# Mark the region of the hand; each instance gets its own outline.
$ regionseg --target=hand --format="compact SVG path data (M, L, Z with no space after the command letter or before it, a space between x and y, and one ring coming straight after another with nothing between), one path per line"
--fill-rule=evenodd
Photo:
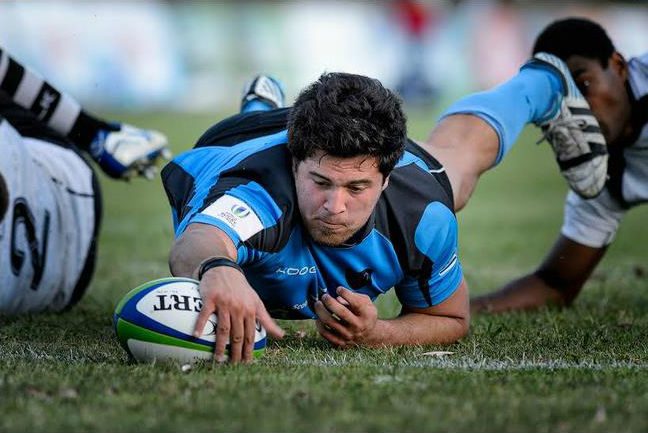
M156 171L156 165L159 160L168 160L172 157L168 147L167 138L161 133L156 131L139 129L127 124L116 125L116 130L100 130L90 146L90 154L106 174L113 178L128 179L136 175L152 180Z
M270 316L256 292L249 285L243 274L237 270L230 267L216 267L206 271L200 282L199 290L204 303L194 330L194 337L199 338L209 317L213 312L217 317L217 325L214 358L220 362L227 360L225 353L226 345L230 342L229 357L231 362L249 362L252 358L255 336L255 325L257 320L263 325L270 336L277 338L283 337L284 332Z
M374 340L373 332L375 331L377 322L377 309L371 300L367 295L355 293L343 287L337 287L338 299L326 294L315 303L315 312L318 317L316 323L319 334L334 344L342 348L363 343L368 343Z

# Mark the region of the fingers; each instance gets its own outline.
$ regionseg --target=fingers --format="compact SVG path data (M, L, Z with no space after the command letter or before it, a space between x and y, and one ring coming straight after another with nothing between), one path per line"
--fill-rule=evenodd
M326 326L321 320L316 320L316 326L320 335L332 343L342 348L347 347L348 343L343 339L329 330Z
M224 310L218 312L218 318L217 325L215 346L214 353L214 358L219 362L223 362L227 360L225 353L226 346L229 340L231 327L230 319L230 315L228 311Z
M327 294L322 296L321 301L324 305L328 311L334 314L340 319L345 322L351 324L355 324L357 317L355 313L349 308L347 306L352 307L347 301L342 298L335 298ZM343 300L348 306L343 305L339 300Z
M257 318L262 325L266 330L267 334L272 337L278 339L283 338L285 331L280 327L277 324L271 317L265 308L262 302L259 299L259 302L256 313Z
M365 295L356 293L341 286L337 288L336 292L338 295L340 297L346 301L348 307L353 313L358 314L361 312L366 300L370 302L369 298Z
M257 319L266 328L269 335L279 338L283 337L284 332L271 318L257 294L246 282L243 275L230 268L218 267L212 269L202 277L200 284L200 293L204 303L199 316L201 330L209 313L213 312L217 315L216 335L214 347L214 358L220 362L227 360L226 349L229 342L229 360L234 363L251 360L253 356Z
M199 316L194 328L193 335L194 338L198 338L203 334L204 327L208 320L210 316L214 311L213 304L203 301L203 306L199 314Z
M342 297L341 296L335 299L341 304L346 307L349 307L350 305L348 301Z
M235 363L240 362L242 359L243 346L245 337L245 320L246 318L240 315L234 315L229 317L231 326L229 338L230 344L230 348L229 352L230 362Z
M351 340L353 337L349 329L343 324L334 317L324 305L324 303L320 300L315 303L315 311L318 317L320 322L330 329L337 333L342 339L347 340ZM343 309L345 307L339 306Z
M252 360L253 356L253 351L255 342L256 324L256 320L252 319L246 318L244 325L244 338L242 352L242 359L244 362L248 362Z

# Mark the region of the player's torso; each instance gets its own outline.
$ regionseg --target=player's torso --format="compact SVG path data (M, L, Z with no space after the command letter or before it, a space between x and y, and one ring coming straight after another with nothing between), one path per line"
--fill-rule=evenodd
M613 195L620 199L625 207L629 207L648 201L648 63L648 53L641 58L633 59L631 63L630 73L631 89L636 100L633 110L637 111L636 116L644 122L642 126L636 141L621 152L617 152L613 149L610 150L610 180L608 187Z
M0 227L0 311L10 312L37 311L48 308L57 309L64 306L70 292L77 282L86 257L94 229L94 196L92 188L90 168L72 151L43 141L21 137L5 120L0 125L0 169L7 184L9 193L9 208Z
M400 283L405 276L430 276L431 263L417 248L416 232L425 211L438 207L445 209L440 222L445 223L448 217L453 218L452 194L442 167L413 143L408 143L407 151L390 176L390 181L368 222L344 247L328 247L317 244L304 232L298 207L285 131L271 130L269 134L239 143L228 143L227 137L242 137L216 127L199 141L199 148L179 156L162 171L163 178L174 212L177 233L182 233L189 222L213 223L238 239L239 262L244 268L246 277L274 316L288 318L313 318L312 301L328 291L334 296L337 286L344 286L374 298ZM239 116L221 122L226 125L238 123ZM259 208L273 208L272 212L259 213ZM435 227L427 226L431 237L436 233ZM200 220L207 214L211 219Z
M622 192L624 201L629 205L632 206L648 201L648 123L643 129L640 138L635 144L625 149L623 153L624 165L622 180Z
M331 247L315 244L300 226L295 226L289 239L280 251L260 254L260 260L244 268L248 281L258 293L273 316L284 318L313 318L313 302L326 292L335 296L335 290L340 285L369 296L372 300L389 290L404 277L395 251L390 241L377 231L373 230L357 244L346 247Z

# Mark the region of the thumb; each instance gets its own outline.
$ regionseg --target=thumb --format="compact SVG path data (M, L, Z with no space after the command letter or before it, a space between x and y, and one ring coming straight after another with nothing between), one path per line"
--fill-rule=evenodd
M259 301L256 314L257 318L261 324L266 330L267 334L275 338L280 339L285 335L285 331L280 327L277 324L271 317L265 308L262 302Z

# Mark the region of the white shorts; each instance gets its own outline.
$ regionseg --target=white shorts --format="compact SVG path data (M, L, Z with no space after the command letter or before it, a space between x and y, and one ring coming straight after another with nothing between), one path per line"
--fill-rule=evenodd
M0 313L21 313L63 309L73 300L75 291L83 290L89 279L88 261L94 258L94 247L99 215L97 211L99 204L98 190L93 171L74 149L43 140L23 137L5 120L0 120L0 172L4 178L9 191L9 205L0 227Z

